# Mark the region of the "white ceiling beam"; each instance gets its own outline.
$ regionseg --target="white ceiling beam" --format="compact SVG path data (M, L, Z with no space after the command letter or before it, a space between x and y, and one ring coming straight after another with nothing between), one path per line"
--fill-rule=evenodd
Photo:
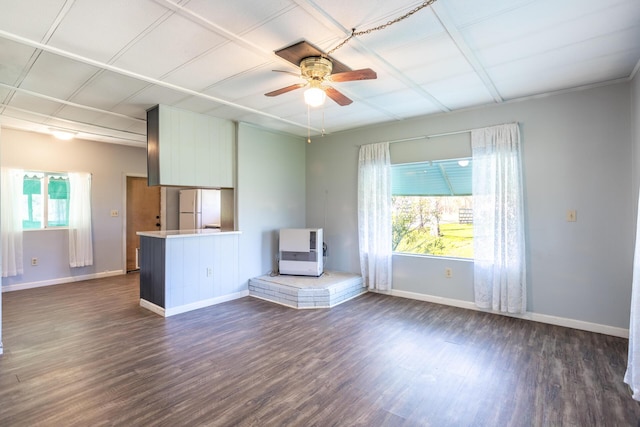
M190 89L138 73L118 67L58 48L45 44L2 30L0 30L0 37L50 53L89 65L95 67L159 86L182 93L203 99L265 117L301 128L308 129L307 124L300 123L259 110ZM320 130L312 127L311 131L320 132Z
M80 104L54 97L9 85L0 82L0 87L5 88L20 93L61 104L77 108L102 114L110 115L116 117L131 120L140 123L146 123L146 120L133 117L122 114ZM55 116L51 116L51 118L56 118Z
M445 30L458 48L461 53L474 70L488 91L496 102L501 104L504 100L489 75L483 66L464 39L464 37L455 25L443 2L436 2L431 7L433 12Z
M124 141L128 141L130 145L134 145L142 147L146 146L146 134L145 134L88 123L56 117L27 110L5 104L0 104L0 106L7 110L11 110L41 119L40 121L30 120L3 113L0 117L6 117L31 123L41 126L44 133L49 133L44 129L53 128L93 136L98 136L104 138L116 138ZM55 123L49 124L45 123L49 120L62 123L66 123L75 126L68 128ZM87 126L85 128L79 129L77 125ZM94 129L89 131L86 129Z
M263 48L259 45L215 23L201 15L171 0L161 0L169 9L181 15L223 37L230 41L240 45L272 62L276 60L289 67L293 66L290 62L276 55L274 51L268 50Z

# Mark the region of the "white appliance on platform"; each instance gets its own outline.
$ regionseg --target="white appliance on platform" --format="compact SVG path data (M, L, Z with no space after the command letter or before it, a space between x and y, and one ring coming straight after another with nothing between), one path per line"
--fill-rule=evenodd
M281 229L279 235L279 274L290 275L319 276L323 274L323 228L317 229Z
M179 204L179 230L187 230L209 228L220 228L220 190L210 189L188 189L180 191Z

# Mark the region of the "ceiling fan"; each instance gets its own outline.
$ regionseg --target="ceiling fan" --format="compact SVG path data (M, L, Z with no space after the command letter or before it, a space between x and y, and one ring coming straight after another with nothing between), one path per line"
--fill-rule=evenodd
M295 84L264 94L271 97L276 96L301 88L308 87L305 93L305 102L312 106L322 105L326 95L342 107L351 104L352 100L334 88L329 84L349 81L374 79L378 78L376 72L369 68L354 70L334 59L306 41L302 41L275 52L278 56L300 67L300 77L306 81Z

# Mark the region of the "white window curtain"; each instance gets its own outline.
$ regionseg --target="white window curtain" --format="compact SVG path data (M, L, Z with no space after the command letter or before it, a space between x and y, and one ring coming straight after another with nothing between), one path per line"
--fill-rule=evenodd
M639 210L637 219L635 249L633 265L631 307L629 327L628 359L626 372L624 378L624 382L630 386L633 399L640 401L640 212ZM638 206L640 209L640 197Z
M471 131L473 164L472 175L474 222L474 283L475 303L479 308L511 313L524 313L526 309L526 274L523 193L520 137L518 124L514 123L475 130Z
M17 169L2 168L0 179L1 204L0 211L0 222L2 249L2 277L9 277L23 274L23 246L22 223L22 200L24 171Z
M91 175L87 173L68 173L70 191L69 200L69 261L71 267L81 267L93 265L92 227L91 226Z
M372 290L387 291L391 289L392 255L391 194L391 176L389 143L378 143L361 146L359 152L358 179L358 218L360 262L363 285Z

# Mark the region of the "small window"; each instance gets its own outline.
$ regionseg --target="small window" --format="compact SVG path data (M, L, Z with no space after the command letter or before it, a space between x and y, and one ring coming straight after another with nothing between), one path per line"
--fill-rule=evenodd
M464 258L473 258L473 214L471 168L471 158L456 159L392 165L392 208L393 252Z
M26 172L23 181L23 229L37 229L59 227L67 227L69 214L69 182L67 174L40 172Z

